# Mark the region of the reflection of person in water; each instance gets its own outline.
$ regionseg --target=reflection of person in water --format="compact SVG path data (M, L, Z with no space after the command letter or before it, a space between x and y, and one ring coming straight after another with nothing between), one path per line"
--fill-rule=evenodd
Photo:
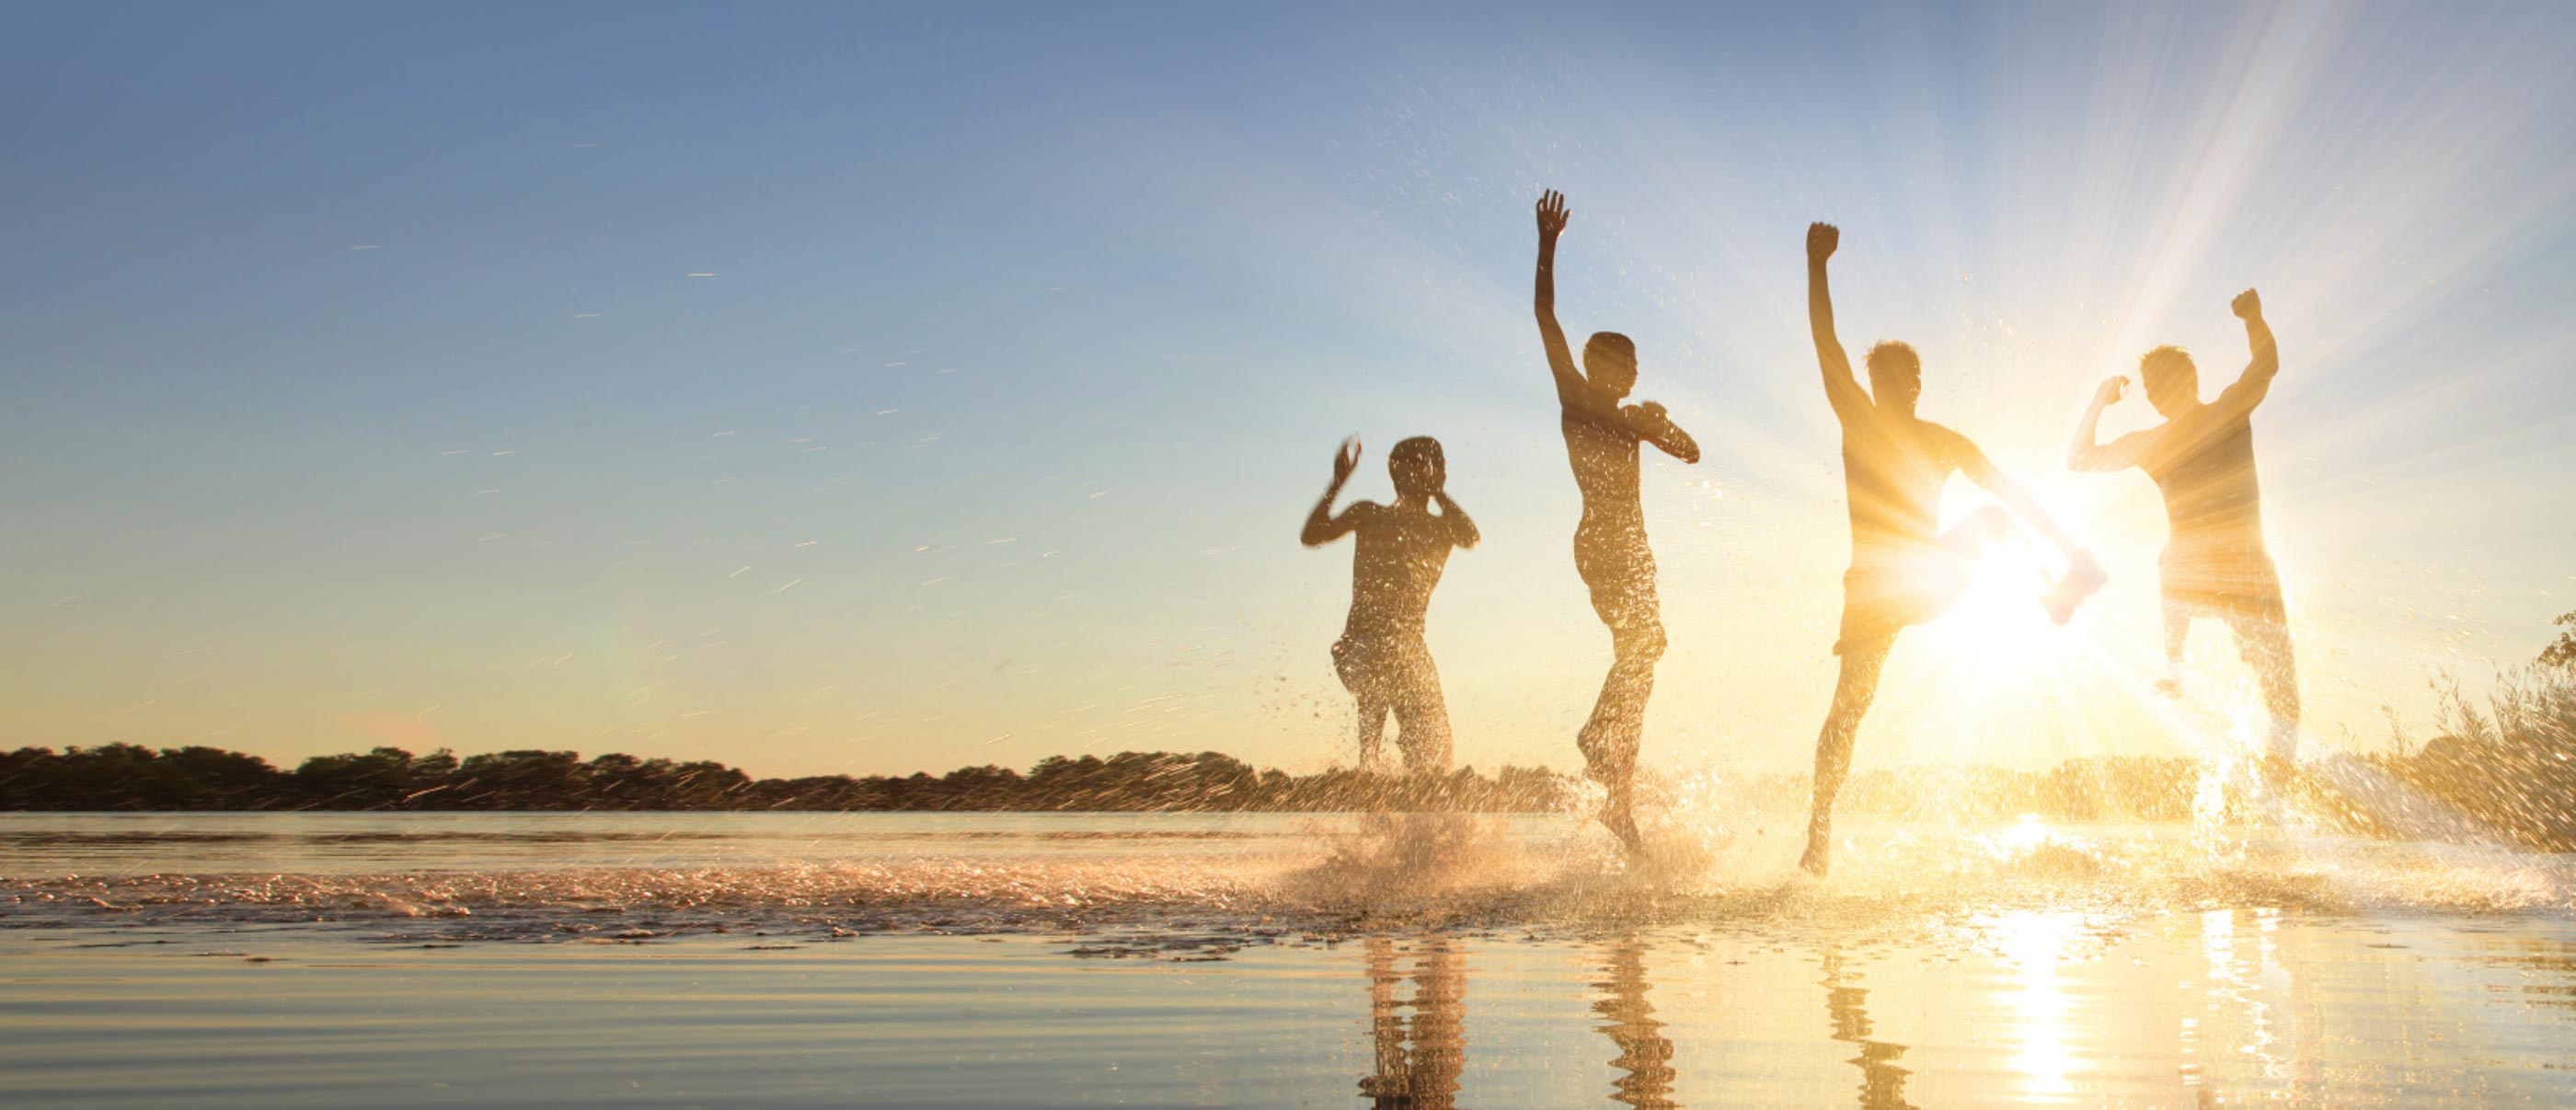
M1364 770L1377 768L1384 720L1391 711L1399 726L1398 743L1408 772L1445 774L1451 757L1451 735L1438 675L1423 639L1427 606L1452 548L1474 547L1479 538L1475 525L1445 492L1445 461L1438 441L1418 436L1398 442L1387 459L1398 497L1392 506L1360 500L1334 515L1331 507L1359 460L1360 444L1347 439L1335 457L1332 481L1305 523L1300 540L1314 547L1356 531L1352 600L1343 635L1331 648L1336 670L1358 704L1359 761Z
M1699 460L1699 447L1656 403L1620 404L1637 382L1637 357L1633 342L1621 333L1597 332L1587 340L1580 374L1554 310L1553 262L1557 241L1569 218L1563 195L1550 191L1537 204L1539 247L1535 284L1535 311L1560 405L1561 430L1582 499L1582 516L1575 536L1574 557L1597 614L1613 635L1614 660L1578 741L1590 777L1607 788L1603 823L1632 850L1638 845L1630 791L1655 664L1666 646L1656 591L1655 564L1646 538L1639 491L1639 444L1649 443L1689 464Z
M1447 942L1426 940L1414 950L1414 994L1409 1003L1398 1003L1397 943L1389 936L1370 936L1366 943L1367 973L1370 981L1372 1030L1376 1062L1375 1074L1360 1080L1360 1092L1382 1110L1444 1110L1454 1106L1464 1062L1462 955ZM1414 1011L1409 1021L1396 1012L1407 1004Z
M1848 1061L1862 1071L1859 1105L1863 1110L1914 1110L1904 1096L1904 1083L1910 1071L1896 1064L1907 1047L1870 1039L1873 1029L1864 1006L1868 991L1855 985L1861 977L1845 971L1839 951L1828 947L1821 957L1827 1012L1833 1028L1832 1039L1856 1045L1860 1054Z
M1828 869L1832 804L1848 770L1856 731L1872 700L1879 674L1899 633L1908 626L1930 622L1953 606L1969 584L1977 559L1988 546L2018 536L2015 515L2060 548L2071 567L2040 600L2059 624L2106 579L2090 556L2059 531L2048 515L1965 436L1914 414L1922 382L1916 353L1903 343L1881 342L1865 357L1872 385L1864 392L1836 335L1826 265L1838 245L1838 229L1820 222L1810 226L1807 242L1811 327L1829 402L1840 423L1854 558L1844 578L1845 603L1835 652L1842 660L1833 702L1817 743L1809 835L1801 866L1819 876ZM1993 493L2011 510L1987 505L1946 533L1937 531L1941 489L1955 470Z
M2098 418L2125 393L2125 378L2106 380L2088 406L2069 451L2070 468L2103 473L2138 466L2158 485L2168 514L2169 538L2160 562L2167 675L2158 688L2179 694L2182 652L2194 618L2224 621L2260 683L2272 725L2265 765L2265 779L2277 786L2294 761L2300 701L2281 588L2263 537L2250 417L2266 396L2279 366L2276 346L2255 291L2246 289L2230 306L2246 325L2253 356L2239 378L2212 403L2201 403L2196 367L2180 347L2162 346L2143 355L2139 371L2150 403L2167 422L2098 444Z
M1607 980L1593 985L1603 994L1594 1002L1593 1010L1609 1022L1600 1028L1621 1051L1612 1063L1622 1071L1612 1101L1647 1110L1666 1110L1677 1105L1670 1098L1677 1072L1671 1065L1674 1052L1671 1042L1661 1033L1664 1023L1653 1017L1654 1009L1645 996L1652 986L1645 978L1642 945L1632 936L1621 939L1608 954Z

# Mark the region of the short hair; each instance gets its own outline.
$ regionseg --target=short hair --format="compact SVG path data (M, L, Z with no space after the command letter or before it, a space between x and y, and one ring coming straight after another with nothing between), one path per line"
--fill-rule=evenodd
M2140 358L2140 378L2151 386L2169 380L2196 379L2196 366L2184 348L2166 344L2149 351Z
M1620 333L1604 331L1595 333L1589 338L1583 352L1584 361L1588 364L1597 356L1606 353L1624 360L1632 365L1636 362L1636 348L1630 337Z
M1920 361L1917 352L1908 344L1902 341L1882 340L1874 345L1865 356L1865 364L1873 383L1895 374L1902 374L1920 380Z
M1396 443L1389 451L1388 462L1390 470L1420 461L1436 466L1445 465L1442 447L1436 438L1428 436L1414 436Z

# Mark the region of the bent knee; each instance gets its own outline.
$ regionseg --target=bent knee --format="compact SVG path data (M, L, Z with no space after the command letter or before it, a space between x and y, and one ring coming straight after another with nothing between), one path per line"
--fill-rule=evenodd
M1973 512L1963 523L1969 532L1980 540L1990 544L2011 538L2018 528L2011 513L2001 505L1987 505Z

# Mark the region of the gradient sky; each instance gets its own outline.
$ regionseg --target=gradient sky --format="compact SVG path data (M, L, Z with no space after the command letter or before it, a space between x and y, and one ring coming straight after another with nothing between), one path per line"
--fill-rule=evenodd
M1454 557L1431 618L1463 762L1577 765L1571 742L1609 656L1569 557L1578 505L1528 304L1538 189L1569 194L1559 309L1569 331L1633 334L1642 382L1708 450L1701 466L1650 462L1643 485L1670 632L1644 758L1670 771L1802 767L1830 690L1837 581L1848 552L1835 433L1805 335L1801 238L1810 219L1842 224L1837 304L1846 343L1904 337L1925 356L1924 413L1971 435L2100 552L2115 582L2067 631L2049 628L2006 560L1961 613L1900 643L1858 766L2190 751L2252 702L2220 631L2194 638L2203 709L2152 705L2160 506L2145 478L2064 473L2063 442L2093 385L2159 342L2190 346L2213 395L2247 357L2228 296L2261 288L2285 367L2256 423L2269 526L2292 606L2314 750L2385 745L2386 709L2419 726L2444 670L2475 687L2549 640L2549 616L2576 607L2576 340L2565 323L2576 284L2576 8L2560 5L1489 10L1389 14L1370 6L615 6L22 6L0 52L0 613L0 744L207 743L291 761L370 745L562 748L725 760L760 774L897 772L1125 749L1213 749L1300 770L1349 759L1348 704L1326 659L1348 597L1349 546L1304 551L1294 538L1343 434L1369 443L1355 495L1388 497L1381 450L1406 434L1437 434L1486 546ZM2145 422L2133 399L2105 431Z

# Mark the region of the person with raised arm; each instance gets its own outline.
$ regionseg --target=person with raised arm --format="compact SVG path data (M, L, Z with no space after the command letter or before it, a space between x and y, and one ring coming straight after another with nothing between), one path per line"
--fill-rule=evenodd
M2080 421L2068 454L2068 466L2076 471L2111 472L2137 466L2155 482L2164 500L2170 532L2160 563L2166 677L2157 684L2160 691L2179 696L2183 650L2194 618L2218 619L2228 626L2247 665L2255 671L2272 725L2263 762L2265 784L2277 790L2295 762L2300 700L2281 587L2263 535L2250 417L2266 396L2279 367L2276 345L2255 290L2248 289L2233 299L2230 309L2245 323L2252 355L2242 374L2213 402L2202 404L2195 364L2181 348L2163 345L2142 355L2139 371L2149 401L2166 422L2099 444L2098 419L2125 394L2127 380L2116 376L2102 383Z
M1655 665L1666 645L1656 590L1656 569L1645 531L1640 496L1640 443L1648 443L1688 464L1699 461L1699 447L1656 402L1622 404L1638 380L1635 344L1624 334L1598 331L1587 340L1580 374L1555 312L1553 266L1557 243L1570 218L1562 193L1546 191L1535 207L1539 238L1534 308L1560 408L1560 428L1582 501L1582 515L1574 536L1574 558L1595 612L1611 633L1614 659L1577 743L1590 777L1607 790L1601 821L1632 852L1641 846L1633 815L1634 772Z
M1817 744L1810 823L1801 867L1821 877L1829 866L1832 805L1847 774L1857 729L1870 706L1880 672L1901 630L1939 618L1955 604L1973 577L1976 562L1988 546L2017 537L2016 516L2064 553L2070 568L2038 599L2059 625L2069 620L2076 605L2108 581L2091 556L2061 532L2045 511L1964 435L1915 415L1922 382L1919 358L1910 345L1891 341L1877 343L1865 356L1871 387L1864 392L1836 335L1826 267L1840 240L1833 224L1811 224L1806 241L1811 327L1826 395L1840 425L1853 553L1844 581L1845 602L1834 652L1841 658L1837 687ZM2003 502L1979 509L1947 532L1938 529L1941 491L1953 472L1962 473Z
M1357 702L1360 768L1379 770L1383 724L1391 712L1398 725L1398 745L1408 774L1447 774L1451 757L1451 735L1438 675L1424 639L1428 603L1453 548L1473 548L1480 540L1475 524L1445 492L1445 461L1440 444L1429 436L1401 440L1389 453L1388 468L1398 496L1391 506L1358 500L1335 515L1331 507L1359 461L1361 446L1356 438L1346 439L1335 456L1332 481L1304 524L1300 542L1312 548L1356 531L1352 599L1343 634L1331 648L1336 671Z

